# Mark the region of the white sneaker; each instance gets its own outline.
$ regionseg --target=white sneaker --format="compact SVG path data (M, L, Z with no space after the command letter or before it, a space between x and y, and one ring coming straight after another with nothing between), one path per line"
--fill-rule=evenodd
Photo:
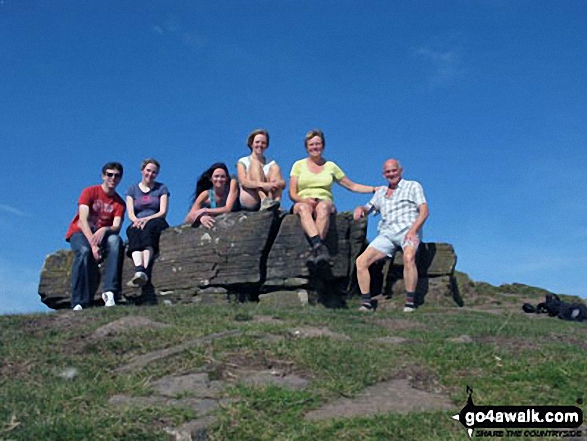
M102 294L102 298L105 303L106 308L107 307L110 307L115 306L115 302L113 293L109 291L107 292L105 292Z
M83 309L81 305L80 304L76 305L73 309L73 311L79 311Z
M415 307L413 306L411 306L407 304L404 307L403 312L413 312L415 311Z

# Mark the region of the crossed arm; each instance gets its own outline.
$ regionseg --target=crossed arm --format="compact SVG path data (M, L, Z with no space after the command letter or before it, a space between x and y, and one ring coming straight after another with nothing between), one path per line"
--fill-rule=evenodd
M99 247L107 231L117 234L120 231L122 220L121 216L114 217L112 226L99 228L96 232L92 232L91 228L88 221L89 213L89 205L79 204L79 224L80 228L90 244L94 258L97 260L101 259Z
M157 218L166 216L168 208L168 196L169 195L165 194L160 197L160 211L152 215L141 218L137 218L134 212L134 199L130 196L126 196L126 204L128 216L134 227L142 229L148 221Z

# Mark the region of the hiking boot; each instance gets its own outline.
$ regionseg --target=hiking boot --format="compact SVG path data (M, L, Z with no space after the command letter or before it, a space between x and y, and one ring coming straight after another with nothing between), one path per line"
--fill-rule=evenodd
M266 198L261 201L260 209L258 210L262 211L266 211L270 210L277 209L280 207L280 201L275 200L271 198Z
M322 263L325 264L332 265L332 262L331 257L327 248L324 244L320 244L315 250L316 254L316 259L315 257L316 264Z
M307 265L313 268L315 265L316 267L316 252L317 248L313 248L310 250L310 254L306 260L306 265Z
M106 307L110 307L115 306L114 294L110 291L106 292L105 291L102 295L102 298L104 302Z
M132 287L140 287L144 285L148 280L148 277L146 273L142 271L137 271L132 278L127 284L127 286Z

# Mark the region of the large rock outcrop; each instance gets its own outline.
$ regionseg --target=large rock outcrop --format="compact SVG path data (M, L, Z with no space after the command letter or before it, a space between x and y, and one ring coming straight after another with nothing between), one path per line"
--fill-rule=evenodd
M153 267L151 277L152 283L142 288L126 287L125 282L131 278L134 270L131 259L123 258L121 302L142 303L167 302L171 303L224 302L228 299L273 301L281 304L289 302L320 302L329 306L342 306L347 296L356 290L353 262L366 246L367 220L353 221L351 213L340 213L333 217L326 243L333 260L333 266L316 274L316 269L306 264L309 253L309 245L302 231L298 217L274 211L232 213L218 217L214 228L210 230L201 227L193 228L185 225L170 228L162 233L160 244L160 253ZM39 293L43 302L53 309L69 308L71 267L74 254L68 250L61 250L47 257L41 274ZM449 244L423 244L420 254L421 289L439 285L447 297L453 296L456 285L452 281L457 256ZM401 252L392 263L374 268L374 283L383 292L391 293L401 282ZM100 303L100 287L94 301Z

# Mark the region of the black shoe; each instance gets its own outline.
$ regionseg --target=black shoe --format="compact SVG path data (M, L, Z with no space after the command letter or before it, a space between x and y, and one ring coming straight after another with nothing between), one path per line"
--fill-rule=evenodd
M316 264L326 264L330 266L332 265L332 261L331 257L327 248L324 244L320 244L315 250L316 254L316 259L315 257Z

